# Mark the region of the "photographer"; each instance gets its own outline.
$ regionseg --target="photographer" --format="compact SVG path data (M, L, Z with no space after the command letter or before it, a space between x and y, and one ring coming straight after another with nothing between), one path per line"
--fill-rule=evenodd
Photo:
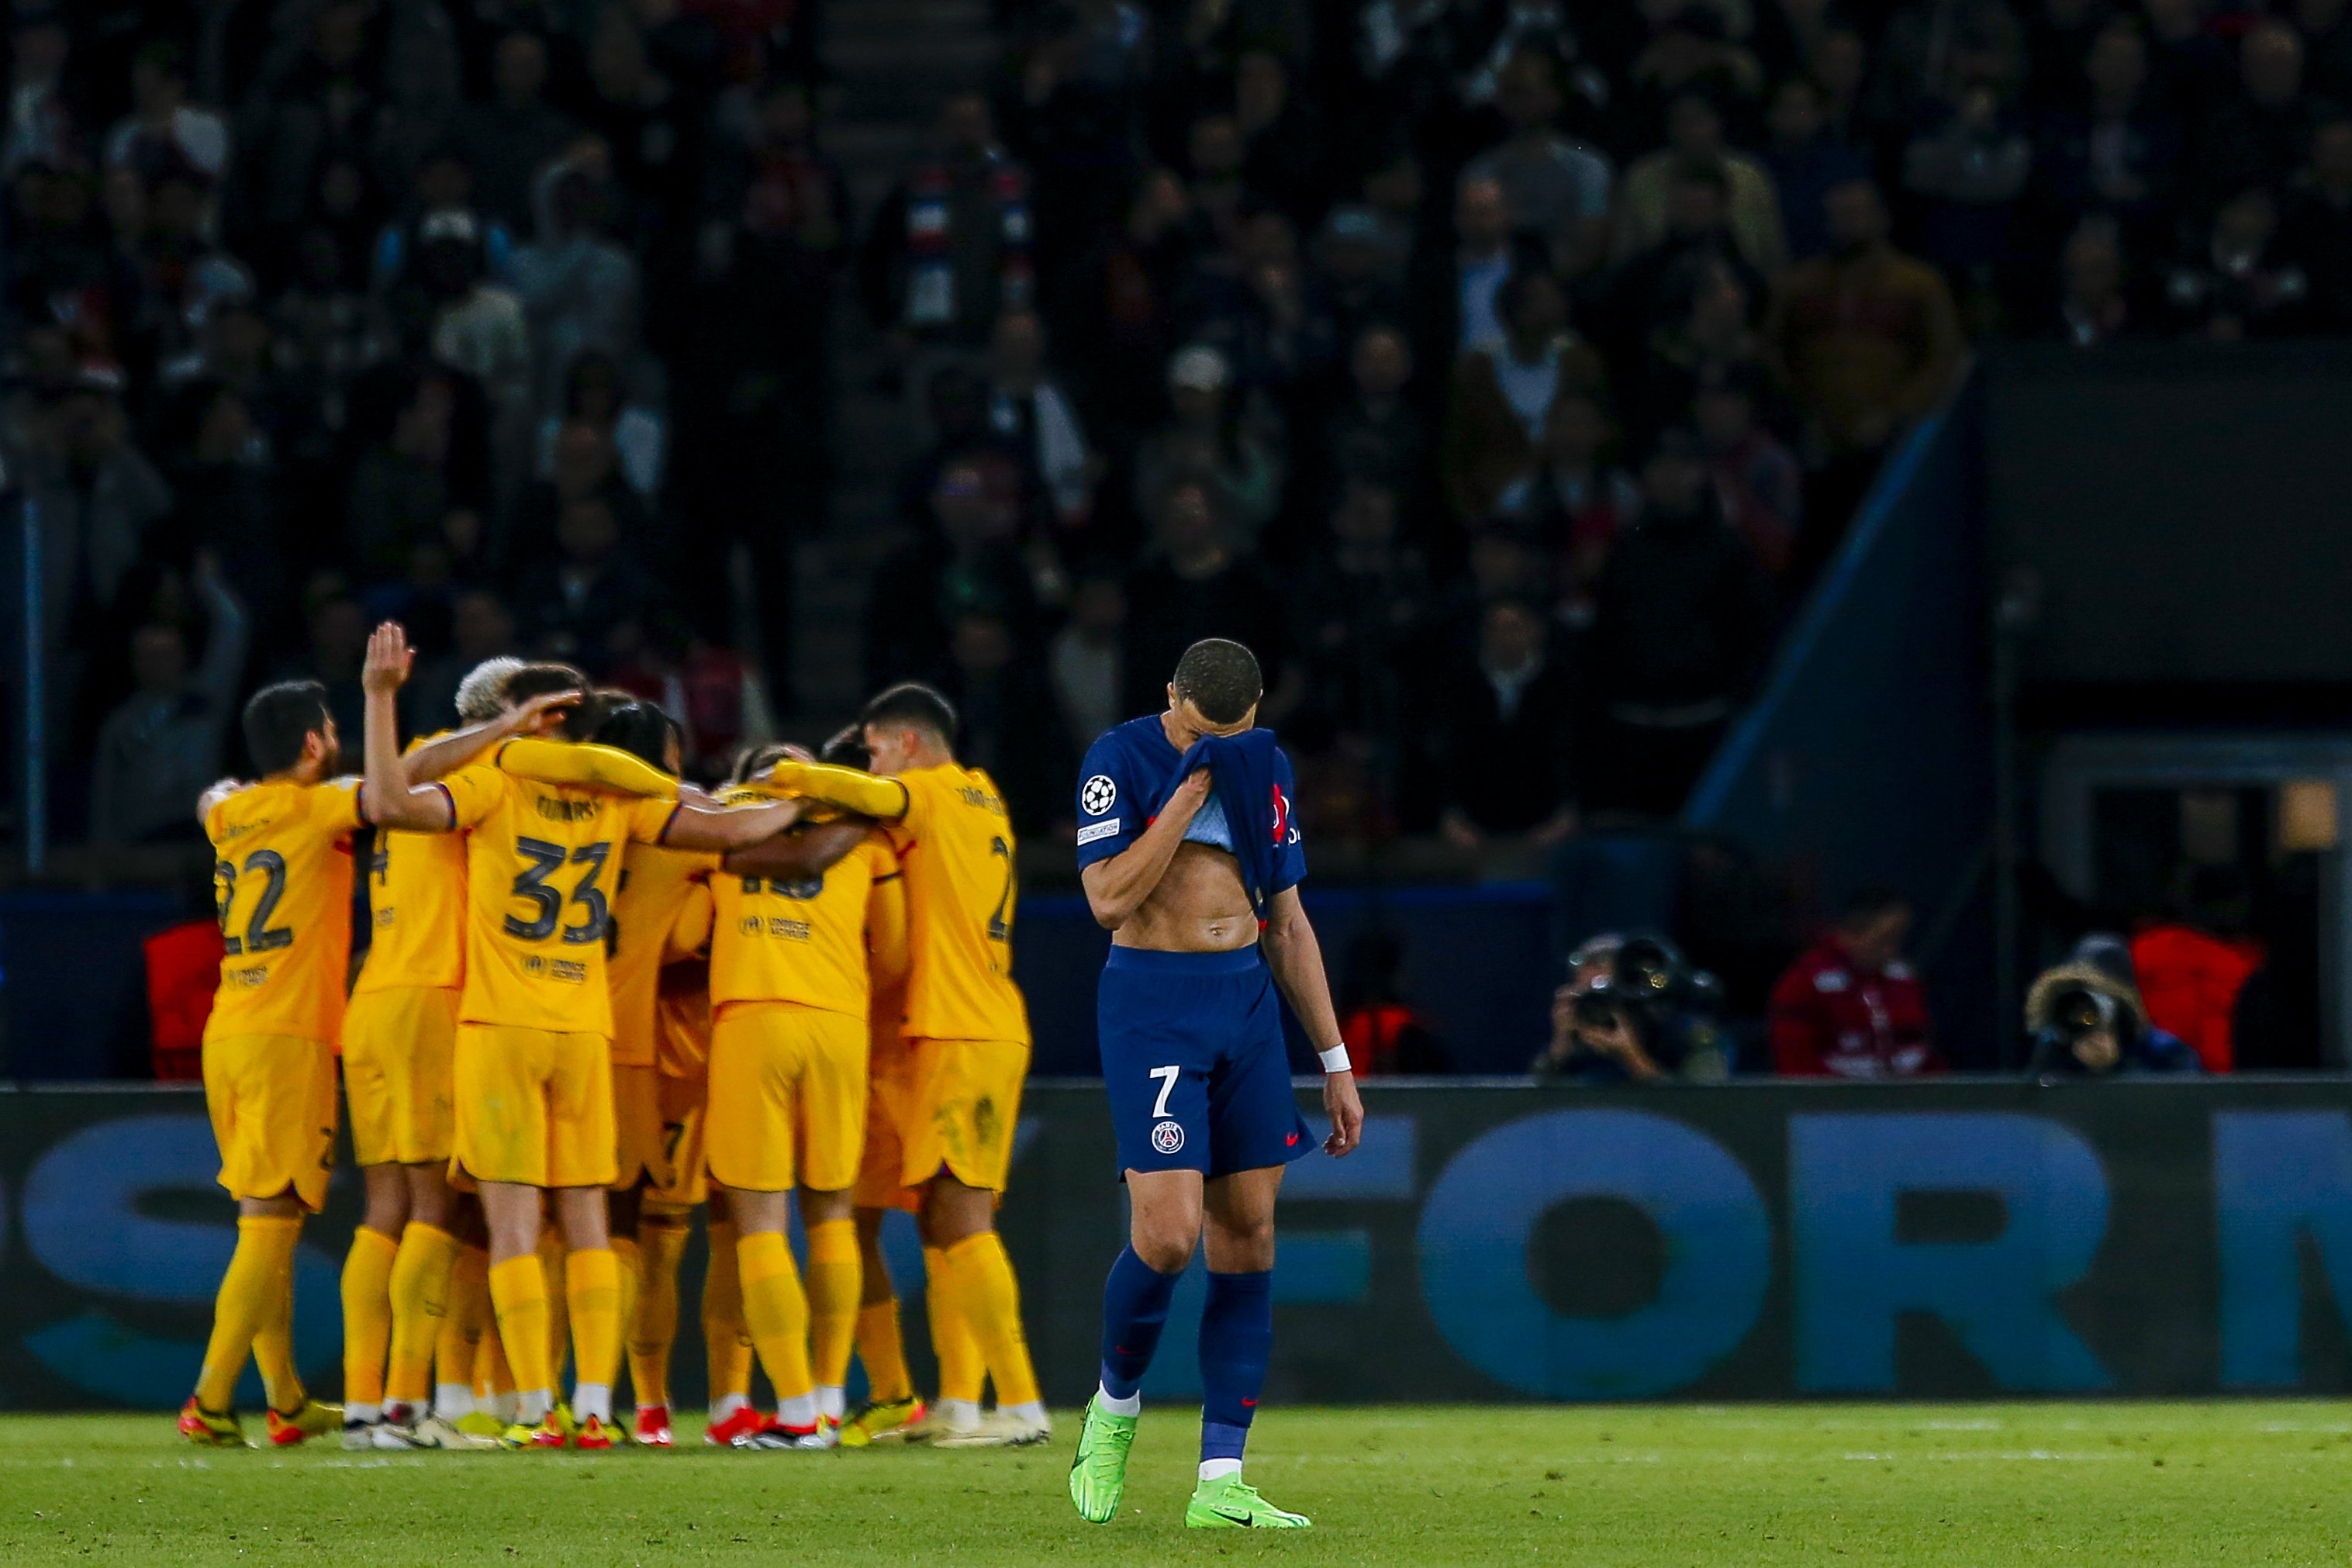
M1605 934L1586 941L1569 958L1570 978L1554 994L1551 1040L1529 1067L1538 1082L1597 1085L1668 1082L1721 1082L1729 1077L1730 1051L1714 1022L1718 989L1713 975L1692 969L1674 945L1658 937Z
M2202 1072L2202 1065L2189 1044L2151 1024L2139 991L2128 948L2119 936L2095 934L2084 938L2066 960L2036 978L2026 999L2025 1022L2033 1045L2028 1074L2043 1083L2065 1078L2095 1078Z

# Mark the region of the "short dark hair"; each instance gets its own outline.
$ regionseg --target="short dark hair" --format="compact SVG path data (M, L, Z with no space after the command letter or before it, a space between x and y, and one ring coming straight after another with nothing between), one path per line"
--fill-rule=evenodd
M1260 666L1251 650L1236 641L1209 637L1193 643L1181 656L1172 679L1179 697L1190 701L1210 722L1222 725L1238 722L1263 696L1264 685Z
M930 731L951 746L957 735L959 721L955 709L939 690L919 681L904 681L883 689L866 704L858 719L861 732L866 726L900 726Z
M1842 928L1852 929L1875 920L1895 910L1908 908L1911 901L1900 891L1888 884L1870 883L1854 888L1841 903L1837 922Z
M871 757L859 725L844 726L826 741L818 751L819 760L827 763L855 768L864 771L870 769Z
M729 778L730 784L743 784L765 775L777 763L786 759L791 754L789 746L782 742L771 742L744 747L739 752Z
M569 691L581 692L583 700L565 716L557 731L566 739L576 742L587 739L594 731L603 705L593 692L591 678L574 667L558 662L531 662L509 674L500 691L500 700L506 706L515 706L534 697Z
M618 701L604 700L591 739L630 752L658 770L669 771L668 745L674 739L683 744L683 731L677 721L653 703L632 698Z
M316 680L291 680L266 686L248 700L241 719L247 749L257 771L264 776L287 772L300 761L308 735L324 732L331 721L325 685Z

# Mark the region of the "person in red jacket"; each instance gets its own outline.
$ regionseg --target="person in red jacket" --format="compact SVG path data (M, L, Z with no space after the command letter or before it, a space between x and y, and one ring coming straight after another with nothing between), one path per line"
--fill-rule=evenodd
M1776 1072L1780 1076L1893 1079L1944 1071L1947 1065L1935 1047L1924 992L1915 973L1900 955L1914 916L1908 902L1891 889L1871 887L1851 896L1832 931L1786 972L1773 988L1769 1005L1769 1029Z

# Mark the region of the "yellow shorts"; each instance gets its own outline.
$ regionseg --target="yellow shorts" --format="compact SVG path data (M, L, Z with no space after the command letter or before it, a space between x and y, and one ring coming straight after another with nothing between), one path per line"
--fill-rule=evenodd
M334 1053L329 1043L295 1037L262 1035L225 1035L205 1039L201 1055L206 1105L222 1160L218 1183L237 1199L269 1199L291 1193L311 1212L320 1208L331 1173L336 1118Z
M914 1068L909 1110L901 1123L904 1185L915 1186L927 1182L944 1169L966 1186L1003 1193L1008 1178L1022 1093L1032 1050L1027 1042L918 1039L908 1042Z
M708 1195L708 1172L705 1146L705 1133L708 1080L706 1072L686 1077L659 1073L659 1103L665 1152L669 1170L669 1181L647 1187L643 1200L649 1208L686 1211L705 1202Z
M852 1188L858 1173L866 1117L868 1037L864 1018L783 1003L740 1003L721 1007L715 1020L710 1048L706 1138L710 1177L726 1187L761 1192L783 1191L800 1184L820 1192Z
M446 987L395 986L354 994L347 1007L341 1039L345 1092L356 1160L359 1164L445 1163L454 1151L455 1121L452 1074L459 990Z
M476 1181L499 1181L549 1188L609 1186L615 1177L616 1138L609 1040L594 1032L560 1032L461 1021L457 1029L454 1079L457 1095L455 1164Z
M615 1190L633 1190L643 1181L656 1188L667 1184L671 1176L660 1099L659 1075L654 1067L614 1064L612 1068L618 1172L613 1184Z
M919 1210L920 1192L905 1183L905 1124L914 1102L915 1083L910 1070L902 1063L891 1069L875 1072L869 1079L864 1149L853 1202L860 1208L901 1208L912 1213Z

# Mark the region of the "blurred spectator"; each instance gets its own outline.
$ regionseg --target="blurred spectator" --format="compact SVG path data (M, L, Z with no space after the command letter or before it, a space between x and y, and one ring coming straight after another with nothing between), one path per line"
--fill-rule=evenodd
M456 694L465 676L483 661L498 657L520 657L522 652L514 615L492 591L475 586L454 593L450 605L450 645L447 653L423 662L401 690L401 718L404 731L411 735L429 734L450 726L456 710Z
M575 121L547 101L550 65L547 41L536 32L518 27L497 41L493 58L492 94L489 101L471 107L462 117L457 134L476 178L482 210L514 232L533 226L533 187L544 167L564 153L580 132Z
M1341 741L1353 752L1392 743L1402 733L1409 663L1403 653L1419 635L1430 606L1430 573L1419 552L1400 540L1400 495L1378 477L1356 474L1344 479L1330 517L1328 535L1307 556L1294 578L1291 619L1305 675L1305 708L1292 721L1292 729L1309 748L1321 749Z
M1070 619L1053 639L1049 653L1049 673L1066 733L1081 748L1127 717L1121 651L1127 608L1123 587L1116 576L1082 576L1072 594Z
M117 626L120 592L174 499L156 468L131 441L121 397L123 377L112 366L84 366L39 414L23 479L44 535L45 601L49 646L61 695L70 695L80 659L68 658L68 634L81 626Z
M2126 286L2125 257L2113 221L2093 218L2085 219L2067 238L2060 261L2061 293L2049 328L2075 347L2089 347L2145 331L2142 311L2137 309Z
M1365 327L1353 342L1348 360L1349 378L1345 395L1325 419L1319 459L1320 479L1313 494L1333 495L1348 475L1369 475L1399 489L1409 527L1419 525L1432 454L1428 426L1408 394L1413 380L1414 362L1410 340L1400 325L1380 321Z
M1232 529L1236 543L1253 544L1273 518L1280 501L1282 471L1274 452L1244 418L1243 399L1234 387L1231 363L1218 348L1197 343L1181 350L1171 361L1166 374L1171 421L1144 443L1136 458L1136 504L1139 513L1150 518L1173 485L1198 480L1213 486L1223 526Z
M1756 159L1727 146L1722 111L1705 93L1692 92L1675 98L1666 111L1667 145L1633 162L1624 176L1613 248L1613 258L1622 264L1658 245L1673 230L1672 190L1685 169L1695 164L1712 165L1722 173L1727 197L1724 221L1742 259L1769 279L1778 274L1790 255L1771 176Z
M1586 805L1667 816L1678 810L1735 711L1761 677L1773 616L1770 588L1753 551L1726 521L1696 433L1678 426L1659 435L1642 467L1643 509L1639 523L1617 538L1595 586L1590 673L1601 718L1586 788Z
M1712 977L1694 973L1673 946L1657 938L1602 933L1585 942L1568 956L1569 980L1553 995L1550 1040L1529 1066L1538 1082L1592 1085L1723 1082L1731 1074L1731 1052L1714 1018Z
M625 632L641 636L655 600L644 563L624 548L622 531L609 500L593 493L564 502L556 527L557 559L534 561L520 574L516 591L525 643L539 657L572 662L599 677L610 672L621 656L635 649L615 645Z
M1380 216L1368 206L1348 204L1332 206L1316 240L1314 261L1307 289L1329 319L1333 344L1346 347L1359 342L1362 333L1375 326L1404 321L1409 312L1400 268L1391 270Z
M2208 203L2231 199L2249 186L2275 186L2303 163L2312 130L2311 108L2303 96L2305 47L2301 36L2284 21L2264 18L2247 28L2239 45L2238 88L2211 111L2195 138L2198 190Z
M75 142L77 130L66 90L65 73L70 53L71 37L58 11L26 8L14 11L8 116L5 137L0 139L0 174L13 178L26 164L64 167Z
M247 628L246 613L209 555L198 556L194 579L206 616L204 658L192 671L186 634L179 626L149 623L131 635L131 665L137 689L100 724L94 753L90 834L101 845L195 840L202 836L192 808L196 796L224 773L224 744L229 722L241 708Z
M1577 693L1569 671L1547 646L1547 619L1538 608L1517 599L1497 599L1484 607L1475 661L1451 674L1439 689L1427 720L1441 800L1440 831L1458 847L1475 848L1491 834L1526 834L1537 847L1549 848L1577 827Z
M1459 353L1499 348L1507 334L1495 303L1504 282L1513 273L1516 260L1510 239L1517 221L1500 179L1474 174L1460 181L1454 206L1454 224L1457 246L1439 299L1449 329L1427 338L1433 345L1441 345L1448 363Z
M1745 366L1715 369L1701 379L1691 409L1726 516L1769 574L1777 578L1786 570L1802 513L1802 474L1793 456L1764 427L1759 418L1760 378Z
M1923 989L1902 952L1913 920L1910 903L1889 889L1862 888L1848 898L1832 930L1791 966L1773 987L1769 1008L1769 1031L1776 1073L1782 1077L1907 1078L1945 1071L1945 1062L1935 1047Z
M1466 179L1494 179L1502 189L1514 218L1540 236L1555 266L1567 277L1578 277L1599 264L1606 252L1612 170L1605 155L1561 133L1555 126L1564 102L1558 56L1542 49L1525 47L1512 55L1497 78L1496 104L1511 131L1504 142L1473 159L1464 169Z
M1548 412L1557 394L1597 391L1605 374L1598 354L1570 330L1567 300L1559 283L1549 272L1528 270L1512 273L1496 295L1496 310L1506 334L1502 345L1465 350L1454 366L1440 458L1441 479L1454 519L1467 527L1492 514L1506 490L1531 469Z
M1959 374L1963 338L1950 292L1937 272L1890 246L1886 208L1874 184L1857 179L1832 188L1825 201L1832 252L1793 268L1776 295L1766 345L1804 421L1809 464L1816 473L1807 509L1815 542L1801 552L1801 568L1826 557L1888 446L1908 421L1927 411L1952 390Z
M2215 213L2209 236L2171 268L2166 281L2166 296L2179 331L2220 341L2294 334L2305 328L2311 301L2311 281L2301 262L2280 243L2277 205L2268 188L2254 184L2235 195Z
M2141 927L2131 938L2130 957L2150 1022L2187 1041L2209 1072L2227 1073L2234 1067L2233 1012L2237 998L2250 978L2264 965L2266 955L2261 943L2243 934L2252 908L2242 875L2227 868L2207 868L2193 874L2170 916Z
M584 353L601 353L623 370L634 363L638 340L640 284L637 265L628 250L607 237L614 198L612 182L597 160L563 160L543 170L534 187L535 241L517 249L511 264L515 288L529 323L534 359L533 400L541 421L562 408L572 363Z
M177 391L169 412L173 447L173 487L176 496L176 548L208 552L255 620L276 638L293 622L293 599L278 513L280 498L269 442L256 426L247 395L224 382L206 378L189 383ZM282 649L273 644L264 650L274 658Z
M446 519L456 505L449 468L457 394L446 375L429 374L418 377L385 439L361 458L354 472L346 505L348 559L363 582L386 578L403 572L417 546L440 537Z
M956 616L948 639L948 676L943 689L958 711L957 757L968 766L982 768L1003 787L1010 816L1020 833L1036 835L1070 817L1067 785L1079 754L1063 731L1044 666L1034 643L1021 637L1004 616L990 608L972 608Z
M2352 99L2352 6L2344 0L2294 0L2285 9L2300 34L2306 49L2305 82L2313 96L2340 111Z
M1402 989L1403 943L1387 931L1372 930L1359 934L1349 942L1339 1002L1339 1027L1352 1069L1358 1076L1439 1075L1451 1069L1450 1057L1433 1020L1409 1002Z
M364 697L359 679L372 622L364 606L338 575L321 573L305 590L309 634L306 650L278 668L272 679L318 680L327 688L327 705L340 732L354 732L349 725L364 723Z
M2313 134L2308 163L2283 196L2279 238L2284 252L2303 259L2309 272L2313 329L2334 333L2352 332L2352 113L2339 108L2326 116Z
M2025 1027L2031 1042L2028 1075L2045 1082L2073 1077L2102 1078L2202 1072L2197 1054L2183 1040L2150 1022L2139 991L2128 945L2119 935L2094 934L2080 941L2065 961L2034 978L2025 1003Z
M1638 485L1613 459L1618 432L1601 400L1589 393L1570 392L1555 397L1548 413L1533 470L1504 490L1497 506L1562 557L1563 591L1587 613L1586 596L1618 534L1639 518L1642 505Z
M1083 530L1090 519L1097 466L1071 399L1046 371L1044 323L1033 310L1010 309L1000 317L992 337L988 422L998 437L1021 454L1058 528L1067 534Z
M1030 196L1027 173L998 146L987 100L977 93L951 98L940 114L934 154L916 166L877 210L858 264L868 314L906 351L919 343L976 348L984 342L1001 308L1029 303L1033 293Z
M1114 438L1130 439L1145 428L1158 411L1160 389L1134 367L1163 363L1176 345L1177 304L1202 237L1187 191L1173 172L1154 168L1139 177L1120 226L1101 236L1039 303L1053 313L1054 338Z
M124 165L149 178L177 163L192 168L211 183L224 179L229 172L230 133L227 121L222 115L187 101L188 81L183 52L172 42L157 40L142 46L133 60L131 71L132 113L111 131L105 141L105 161L110 165Z
M1869 159L1831 126L1825 97L1819 84L1808 77L1791 76L1773 91L1769 119L1771 141L1761 156L1774 186L1790 258L1799 262L1826 252L1831 246L1822 198L1837 184L1870 175Z
M1983 329L2000 324L2000 286L2014 259L2011 224L2032 169L2033 149L2021 111L1993 84L1976 84L1930 107L1925 124L1905 148L1904 185L1920 204L1920 237L1923 252L1958 282L1970 321Z
M667 427L660 410L632 395L620 366L610 354L591 349L574 357L565 375L560 411L541 422L538 478L553 479L557 452L565 428L573 423L600 434L614 457L618 473L636 494L649 502L662 491ZM586 444L574 437L575 447L584 449Z
M2084 65L2088 94L2044 115L2036 158L2039 179L2062 222L2092 211L2111 214L2144 240L2155 240L2168 208L2182 150L2179 122L2158 100L2146 35L2133 19L2116 16L2097 29Z
M1040 614L1020 548L1019 476L1010 460L994 452L969 452L949 460L940 471L929 501L934 526L887 557L876 573L866 619L866 679L869 689L910 678L946 687L952 679L952 640L957 624L968 615L993 617L1026 647L1040 637Z
M1156 499L1152 549L1126 579L1128 616L1120 657L1126 695L1121 709L1129 715L1150 712L1165 704L1164 686L1185 648L1205 637L1237 640L1253 650L1266 675L1267 693L1260 707L1262 721L1276 724L1297 704L1304 681L1293 660L1288 624L1279 587L1257 556L1236 544L1219 487L1212 479L1177 479Z

